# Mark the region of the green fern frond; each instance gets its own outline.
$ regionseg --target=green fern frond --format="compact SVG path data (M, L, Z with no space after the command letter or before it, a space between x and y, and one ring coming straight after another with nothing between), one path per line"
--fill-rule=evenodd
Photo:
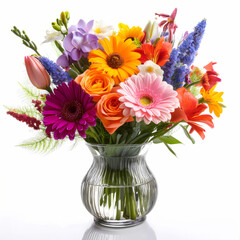
M26 97L31 100L39 100L43 101L44 99L42 98L44 98L41 91L37 89L34 86L34 88L31 86L27 86L27 84L23 85L20 82L19 84L21 87L23 91L25 97Z
M52 138L50 138L46 135L42 133L40 135L23 143L17 146L19 146L24 147L33 151L41 153L48 153L51 151L55 150L56 148L61 146L64 141L62 140L56 140Z

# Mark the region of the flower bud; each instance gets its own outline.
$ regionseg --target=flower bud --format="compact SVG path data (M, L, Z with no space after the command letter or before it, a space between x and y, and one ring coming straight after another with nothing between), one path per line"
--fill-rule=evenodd
M52 27L57 31L61 31L61 27L55 22L52 22Z
M35 87L39 89L43 89L47 90L50 89L50 77L48 73L44 67L38 59L34 57L30 56L25 56L24 61L25 59L25 64L28 75L31 82Z
M61 11L60 18L64 25L67 25L67 20L66 15L63 11L62 13Z
M68 11L66 11L65 14L67 20L69 20L70 19L70 15Z
M149 40L150 38L151 27L152 25L151 21L148 21L147 25L145 26L144 31L146 34L145 36L146 40Z
M56 19L57 23L59 26L63 26L63 24L62 20L58 19Z
M144 31L146 34L145 38L147 42L148 41L155 41L160 35L158 31L158 26L156 22L154 20L153 24L150 20L145 27Z

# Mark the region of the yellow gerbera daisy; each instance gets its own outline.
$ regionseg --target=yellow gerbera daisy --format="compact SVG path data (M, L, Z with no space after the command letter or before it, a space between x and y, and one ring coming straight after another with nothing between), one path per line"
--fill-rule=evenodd
M118 36L124 40L124 41L130 38L130 39L134 40L134 38L138 38L141 41L144 36L144 34L141 28L139 27L135 27L135 26L131 28L129 28L129 26L122 23L119 23L119 29Z
M218 117L220 117L221 112L222 114L222 109L223 105L220 103L218 102L223 102L222 96L223 94L223 92L218 92L214 91L216 85L213 87L208 91L207 91L203 88L201 88L200 92L203 97L205 103L206 102L208 104L210 113L214 112L214 114Z
M139 72L137 66L141 64L139 60L140 54L134 51L136 47L131 39L124 41L117 36L110 36L110 39L105 38L103 39L99 39L99 42L102 46L103 50L99 49L94 50L90 51L88 59L91 63L90 69L96 69L102 71L102 70L108 73L115 81L117 85L121 82L125 81L130 76Z

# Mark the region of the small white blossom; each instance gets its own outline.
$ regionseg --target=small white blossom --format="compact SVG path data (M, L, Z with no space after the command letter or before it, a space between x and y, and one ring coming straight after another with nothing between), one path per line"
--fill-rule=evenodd
M63 36L61 32L57 31L56 32L53 28L53 30L46 30L46 34L45 39L43 42L44 43L51 42L57 40L62 40L63 38Z
M153 61L149 60L147 61L143 64L138 66L138 68L141 74L145 75L147 73L155 73L157 76L161 76L162 77L164 72L159 65L155 64Z
M94 25L91 32L97 36L97 37L102 39L106 37L111 36L113 33L113 28L112 26L108 26L104 25L102 21L94 21Z

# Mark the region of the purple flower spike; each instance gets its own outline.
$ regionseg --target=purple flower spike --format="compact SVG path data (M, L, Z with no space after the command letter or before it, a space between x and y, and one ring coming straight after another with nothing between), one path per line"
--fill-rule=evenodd
M62 67L66 67L66 62L70 59L74 61L77 61L81 59L81 57L87 57L90 51L99 47L98 42L98 38L96 35L92 34L89 33L93 26L93 20L86 23L82 20L79 20L78 24L75 26L71 26L69 29L69 34L64 38L63 42L63 46L66 51L65 55L63 58L61 55L57 61ZM70 63L70 61L68 65L69 67Z
M47 95L47 99L43 108L43 122L46 127L46 132L49 136L52 131L55 140L64 139L67 135L70 140L74 140L76 131L78 132L80 136L84 138L86 137L86 133L85 133L89 126L96 126L96 110L91 96L82 90L81 86L73 80L68 84L64 83L58 86L54 91L54 92Z

